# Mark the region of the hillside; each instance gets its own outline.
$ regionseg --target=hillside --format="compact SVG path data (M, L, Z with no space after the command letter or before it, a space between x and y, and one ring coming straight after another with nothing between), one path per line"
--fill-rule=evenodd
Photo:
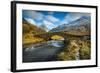
M85 17L81 17L81 18L71 22L67 24L64 24L60 25L57 27L49 31L52 32L59 32L63 31L69 33L69 34L78 35L90 35L90 31L91 33L90 28L91 22L90 24L90 19Z
M32 24L31 24L24 19L23 20L22 26L23 30L23 38L22 36L23 40L23 47L25 47L29 44L36 43L44 41L44 39L43 38L35 37L34 36L34 35L42 33L46 33L46 31Z
M22 25L23 29L23 33L30 33L34 34L45 33L46 31L32 24L31 24L24 19L23 20L23 27Z

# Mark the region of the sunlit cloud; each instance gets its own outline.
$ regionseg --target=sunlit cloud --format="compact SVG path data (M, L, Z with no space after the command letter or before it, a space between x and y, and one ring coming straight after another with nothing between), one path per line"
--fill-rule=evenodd
M25 18L25 20L34 25L36 25L36 23L33 19L29 18Z
M47 26L47 31L57 27L60 25L64 25L62 24L68 25L72 25L70 24L69 23L78 19L79 19L84 16L90 18L91 14L90 16L90 13L86 13L72 12L65 12L61 13L59 12L55 12L49 11L51 12L45 11L39 11L27 10L23 10L23 17L27 19L26 20L30 23L39 27L41 27L41 25L45 25L46 28Z
M56 27L57 26L52 23L52 22L45 20L44 19L43 23L50 31L51 29Z
M27 10L24 10L23 12L23 16L27 18L29 18L37 20L43 20L44 15L40 12Z
M59 19L51 15L48 15L44 17L49 21L53 23L58 22L59 22Z
M69 22L74 21L84 16L86 17L90 17L90 14L88 13L80 13L72 12L68 14L65 16L65 21Z
M90 17L90 14L88 13L80 13L73 12L66 14L66 15L62 21L61 20L60 25L65 24L67 25L69 23L78 19L79 19L84 16L86 17Z

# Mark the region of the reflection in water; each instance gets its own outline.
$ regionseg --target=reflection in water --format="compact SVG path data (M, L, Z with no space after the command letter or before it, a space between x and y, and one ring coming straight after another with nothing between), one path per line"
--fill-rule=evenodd
M33 45L35 44L31 44L29 47L25 48L24 47L23 56L23 62L41 62L44 61L42 62L47 61L56 61L57 60L56 55L58 53L62 50L64 46L64 42L60 40L52 40L50 41L37 44Z

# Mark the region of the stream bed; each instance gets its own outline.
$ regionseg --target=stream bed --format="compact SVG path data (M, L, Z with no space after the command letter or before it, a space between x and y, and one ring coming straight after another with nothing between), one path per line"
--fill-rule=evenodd
M40 62L53 61L57 61L57 57L56 56L59 52L63 50L64 46L64 41L60 40L52 40L50 41L49 41L41 43L35 44L31 44L27 47L25 48L23 48L23 62Z

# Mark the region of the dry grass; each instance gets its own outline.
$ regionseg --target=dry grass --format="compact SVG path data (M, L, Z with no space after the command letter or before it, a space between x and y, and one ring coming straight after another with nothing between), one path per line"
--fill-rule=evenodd
M25 44L34 43L38 43L46 40L42 39L44 38L34 37L33 34L27 33L28 34L24 34L23 37L23 46Z
M58 60L63 60L61 61L70 60L76 60L77 59L76 54L78 51L79 53L79 59L82 60L90 59L91 57L91 46L90 48L91 45L90 40L84 40L86 41L82 40L70 40L68 44L65 44L68 46L65 47L63 51L58 54L57 53Z

